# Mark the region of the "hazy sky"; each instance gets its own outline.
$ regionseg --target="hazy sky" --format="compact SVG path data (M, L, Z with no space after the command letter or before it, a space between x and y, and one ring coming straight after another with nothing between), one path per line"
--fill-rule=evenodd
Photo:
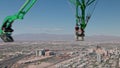
M73 9L72 6L71 8L72 4L70 4L68 0L38 0L37 2L32 8L26 15L23 20L18 20L14 22L13 26L14 30L15 30L13 34L33 33L42 33L59 34L74 34L75 18L75 14ZM120 30L119 32L120 26L120 0L99 0L99 2L96 7L95 11L86 29L86 35L115 35L120 36ZM16 13L18 13L17 12L21 6L25 1L26 0L0 0L0 24L2 24L3 19L7 16L12 15Z

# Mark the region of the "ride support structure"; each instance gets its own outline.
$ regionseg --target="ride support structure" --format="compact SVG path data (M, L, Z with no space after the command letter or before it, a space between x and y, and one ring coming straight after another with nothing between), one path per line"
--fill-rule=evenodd
M26 1L19 10L18 13L15 14L10 16L7 16L4 20L0 29L0 35L1 39L5 42L13 42L14 40L11 35L13 34L11 33L15 30L12 29L12 25L15 20L19 19L23 19L26 14L32 7L36 2L38 0L26 0Z
M75 6L76 7L76 27L75 28L77 27L78 29L75 30L76 33L76 40L79 40L79 37L81 37L81 41L83 41L85 36L84 31L85 32L85 28L86 28L87 24L89 22L89 20L90 19L94 9L94 6L93 9L91 13L87 14L87 11L86 10L90 5L92 5L96 0L69 0L70 2L73 3ZM95 6L95 5L94 5Z
M75 28L76 38L78 41L80 36L83 42L85 35L85 29L90 19L94 9L97 2L96 1L98 0L68 0L75 5L76 9L75 8L76 12L76 27ZM12 36L12 32L14 31L12 28L12 24L13 24L15 20L20 19L24 19L24 17L26 14L33 6L37 1L38 0L26 0L26 1L19 10L18 13L15 14L10 16L7 16L4 20L1 27L0 28L0 35L1 39L5 42L13 42L14 40ZM87 8L88 8L92 5L94 5L93 8L92 12L88 14L87 13Z

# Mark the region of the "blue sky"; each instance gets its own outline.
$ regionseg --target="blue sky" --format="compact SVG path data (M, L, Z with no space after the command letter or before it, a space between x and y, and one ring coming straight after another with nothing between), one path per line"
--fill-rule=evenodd
M71 8L72 4L69 3L68 0L38 0L37 2L26 15L23 20L16 20L13 25L14 31L13 35L14 34L32 33L42 33L59 34L74 34L75 20L75 14L73 8ZM99 3L97 5L94 13L90 20L85 32L87 33L85 34L89 36L92 35L109 35L120 36L120 30L119 32L120 26L120 0L99 0ZM26 0L0 0L0 26L2 23L3 19L7 16L12 15L16 13L18 13L17 12L21 6L25 1Z

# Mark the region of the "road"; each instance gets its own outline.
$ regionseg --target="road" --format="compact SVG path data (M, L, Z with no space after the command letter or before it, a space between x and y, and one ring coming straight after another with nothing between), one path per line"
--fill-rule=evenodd
M0 68L11 68L13 64L20 60L21 59L25 57L25 55L19 55L12 58L8 59L7 59L3 61L0 62Z

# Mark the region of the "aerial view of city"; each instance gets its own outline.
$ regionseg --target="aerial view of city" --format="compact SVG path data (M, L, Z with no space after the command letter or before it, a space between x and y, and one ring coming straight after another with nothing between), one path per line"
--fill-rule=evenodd
M119 68L120 66L120 42L100 42L90 42L86 41L82 42L68 41L42 41L36 42L30 41L32 42L23 42L5 43L1 43L0 46L0 68Z
M120 26L120 18L120 0L0 0L0 68L120 68L120 30L119 32Z

